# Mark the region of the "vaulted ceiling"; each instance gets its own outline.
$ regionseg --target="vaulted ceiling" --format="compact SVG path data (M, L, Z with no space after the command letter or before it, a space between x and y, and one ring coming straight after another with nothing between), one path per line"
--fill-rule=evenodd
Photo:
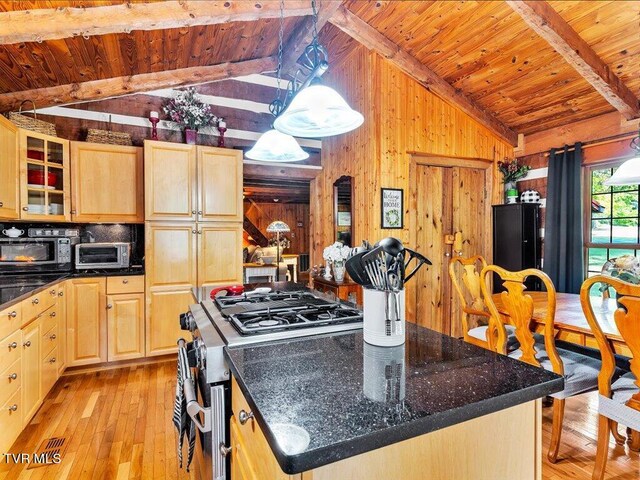
M345 8L357 27L372 27L365 37L383 41L386 46L380 53L394 61L417 61L428 73L442 79L455 95L512 132L526 134L615 111L615 107L564 57L506 2L490 1L374 1L348 0L343 2L320 1L321 23L329 22L322 31L322 40L328 47L335 66L357 44L342 23L330 20L337 8ZM35 37L30 41L10 30L3 15L18 13L22 10L55 9L63 3L55 1L0 1L0 32L0 109L13 108L21 98L33 96L44 106L68 101L83 82L194 68L270 57L271 64L277 52L278 34L277 2L257 1L253 2L169 2L196 11L188 20L175 19L176 28L136 29L134 20L145 23L132 13L132 29L103 34L99 31L62 38L60 32L48 32L44 39ZM549 1L549 5L588 46L637 101L640 94L640 1ZM310 18L299 0L286 0L285 41L297 53L309 37ZM230 22L206 18L206 7L212 12L248 8L247 3L256 8L244 18L229 16ZM99 6L122 5L121 0L64 2L67 6L89 8ZM20 92L54 87L70 84L70 97L51 91ZM194 81L190 70L184 84L206 82L206 76ZM101 84L85 95L93 95L98 90L105 97L105 87ZM126 85L112 95L120 95L137 86ZM162 14L162 4L147 6ZM60 18L64 10L49 10ZM141 77L137 84L147 81L149 77ZM181 86L175 82L166 86ZM11 38L21 40L8 43Z

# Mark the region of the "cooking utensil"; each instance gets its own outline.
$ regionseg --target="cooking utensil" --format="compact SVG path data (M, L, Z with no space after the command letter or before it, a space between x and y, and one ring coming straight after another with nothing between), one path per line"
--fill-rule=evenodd
M393 257L395 257L405 249L402 243L399 239L392 237L386 237L379 241L378 244L385 252Z
M363 252L356 253L346 260L345 266L348 273L352 280L366 288L370 288L371 286L368 275L363 266L361 260L363 255L365 255L368 251L361 251Z
M417 259L417 265L413 269L410 274L405 276L404 281L405 283L413 277L424 264L431 265L433 264L426 257L419 253L415 251L408 248L403 249L409 254L409 258L404 265L405 273L409 265L413 259Z

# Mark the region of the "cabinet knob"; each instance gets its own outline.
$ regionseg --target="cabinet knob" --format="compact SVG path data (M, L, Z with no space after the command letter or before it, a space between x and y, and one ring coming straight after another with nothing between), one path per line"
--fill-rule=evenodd
M111 304L107 304L107 309L112 309L113 307L113 305Z
M52 357L49 361L49 363L55 363L56 361L56 357Z
M124 284L128 284L130 282L126 279L125 279L121 282Z
M31 345L31 341L28 341L23 344L26 347L30 347Z
M69 212L74 215L78 212L74 209L73 209Z
M194 229L193 231L192 229L192 233L195 234L198 232Z
M49 336L50 340L55 340L57 338L56 334L53 334Z
M17 411L18 407L17 404L14 404L8 407L9 412L10 411L14 411L13 412Z
M40 299L36 298L32 300L32 304L36 305L39 304L39 300Z
M192 214L196 214L196 210L192 210L191 212Z
M17 342L13 341L15 342L13 342L9 344L8 345L9 349L13 349L17 348Z
M22 207L23 212L24 211L28 211L28 207Z
M445 257L450 257L450 253L448 252L446 252L445 255Z
M4 207L3 206L3 202L0 201L0 208Z
M18 376L17 373L13 373L7 377L9 378L7 379L12 380L16 380Z
M241 425L242 425L246 424L249 420L254 418L254 414L251 410L248 414L245 410L240 410L238 418Z
M198 211L198 215L202 215L204 213L201 211L202 210Z
M197 234L202 234L202 232L200 229L198 232L197 230Z
M63 297L64 296L64 292L63 291L59 291L58 294L59 297Z
M232 447L227 447L224 443L220 443L219 447L219 451L220 453L223 457L227 457L231 452L232 451Z
M56 312L54 311L50 313L50 317L54 317L56 316Z
M12 318L16 318L17 316L17 312L15 311L13 311L9 313L8 316Z

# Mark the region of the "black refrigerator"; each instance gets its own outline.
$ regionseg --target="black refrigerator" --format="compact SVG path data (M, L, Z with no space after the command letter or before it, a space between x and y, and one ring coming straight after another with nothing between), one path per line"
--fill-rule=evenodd
M539 204L529 203L516 203L516 204L493 205L493 250L494 264L511 271L518 271L530 268L541 269L541 243L539 235ZM526 283L528 290L541 290L540 280L530 278ZM494 292L503 291L502 282L495 280L494 285Z

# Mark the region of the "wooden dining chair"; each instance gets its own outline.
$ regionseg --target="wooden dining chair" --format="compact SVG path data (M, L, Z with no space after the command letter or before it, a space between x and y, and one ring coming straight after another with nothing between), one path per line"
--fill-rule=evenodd
M542 271L535 269L529 269L517 272L512 272L494 265L489 265L483 269L480 276L482 292L491 315L490 324L490 331L495 333L488 338L495 351L535 366L543 368L563 376L565 381L564 389L550 396L554 398L552 432L548 458L551 463L556 463L560 443L566 398L597 389L597 379L601 364L599 360L574 352L557 348L555 344L555 332L554 323L556 307L556 292L551 279ZM545 287L547 296L543 336L538 338L531 329L534 310L533 299L526 292L525 280L530 277L537 277ZM504 322L488 289L488 277L495 273L503 282L503 287L507 290L500 293L500 299L508 316ZM509 353L507 349L507 331L505 327L505 321L516 327L514 334L519 344L518 350Z
M608 455L609 436L612 432L617 444L624 444L624 438L617 432L617 423L630 427L630 448L637 451L640 446L640 386L640 285L631 284L609 276L597 275L586 280L581 287L581 302L584 313L596 340L601 353L602 363L598 378L598 433L596 459L592 479L597 480L603 479ZM598 283L612 287L617 294L619 307L614 314L614 321L620 334L631 353L630 371L612 382L616 368L614 352L595 316L590 294L592 286Z

